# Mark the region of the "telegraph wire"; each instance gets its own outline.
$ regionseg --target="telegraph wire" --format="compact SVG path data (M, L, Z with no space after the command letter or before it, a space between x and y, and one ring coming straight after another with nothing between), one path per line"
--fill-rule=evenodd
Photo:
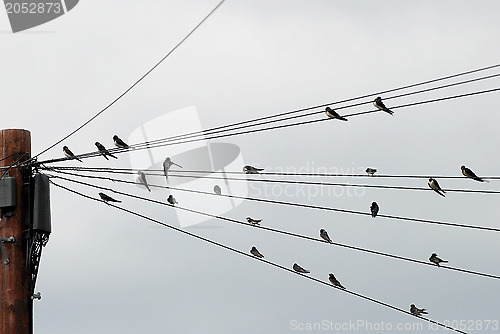
M219 133L248 128L278 122L305 117L317 114L322 114L325 110L308 113L301 115L289 116L299 111L305 111L317 108L318 107L309 107L296 111L292 111L272 116L273 117L283 117L282 119L235 127L235 128L223 130L218 128L224 128L236 126L242 123L246 124L256 122L256 120L250 120L246 121L205 130L198 131L150 141L129 146L132 148L140 148L151 145L183 139L187 139L195 137L199 137L206 134L213 135ZM436 90L473 82L492 78L500 76L500 73L487 76L444 85L425 89L384 98L384 100L388 100ZM359 106L366 104L370 104L374 101L367 101L338 107L334 109L339 110ZM333 102L328 105L334 105L339 104L343 101L338 102ZM360 98L353 98L354 101Z
M1 161L5 160L16 155L25 155L29 153L26 152L17 152L13 153L5 157L4 157L1 159L0 160ZM1 168L7 168L5 167L0 167Z
M6 175L11 168L15 167L17 168L16 166L22 158L30 155L26 152L20 152L22 153L17 152L15 153L10 155L6 157L5 157L1 160L0 161L2 161L14 155L20 154L20 155L10 166L6 167L2 167L2 170L4 170L0 178L1 179Z
M198 136L211 132L211 134L239 129L244 127L240 127L233 129L227 129L226 128L260 121L270 119L286 116L285 118L270 122L248 125L250 126L254 126L276 122L321 113L322 111L299 116L289 117L290 115L322 107L330 106L353 101L374 96L405 89L421 85L446 79L451 77L446 77L425 82L375 93L324 104L300 109L274 115L267 116L239 122L232 124L220 126L204 130L174 136L165 138L169 140L180 139L186 139L187 137ZM492 78L500 76L500 74L496 74L487 76L436 87L434 87L418 91L398 95L390 97L385 97L384 100L387 100L420 93L454 86ZM370 103L373 101L367 101L346 106L336 107L336 110L338 110ZM166 139L159 139L157 140L149 141L148 144L153 144ZM488 68L498 67L500 64ZM226 129L223 131L218 131L218 130Z
M498 64L463 72L426 81L397 88L383 91L377 93L369 94L357 97L321 105L301 109L289 112L288 114L296 113L326 106L348 102L360 99L406 89L453 78L479 72L495 68L500 67L500 64ZM92 121L120 99L141 81L161 63L201 25L208 17L212 15L225 0L222 0L196 27L164 57L145 74L116 99L89 120L65 137L33 157L34 160L39 156L68 138ZM230 125L221 126L211 129L213 130L217 130L236 125L240 125L262 120L275 118L282 115L278 114L241 122ZM203 133L205 131L198 131L199 133Z
M499 91L500 87L496 88L485 90L467 93L450 96L446 97L433 99L429 100L410 103L397 106L391 107L391 110L394 109L404 108L419 105L437 102L453 99L472 96ZM349 117L367 114L381 111L379 110L373 110L369 111L359 112L351 114L343 115L345 117Z
M318 119L270 127L257 129L247 130L235 133L214 136L208 137L196 138L188 140L174 141L174 143L169 143L168 138L160 139L156 141L160 141L165 140L165 143L159 142L155 144L151 144L147 142L131 145L132 149L138 150L150 148L160 147L193 142L204 140L215 139L237 135L259 132L269 130L273 130L292 126L308 124L323 121L335 120L328 118L321 118L323 119ZM407 104L391 107L391 109L395 109L429 103L438 102L451 99L465 97L479 94L488 93L500 90L500 88L496 88L494 89L486 90L469 93L422 101ZM371 109L373 110L344 115L345 118L381 111L377 109ZM118 148L109 150L113 153L120 153L129 151L130 149L123 149ZM98 152L91 152L86 155L93 156L99 155ZM85 154L76 157L85 158ZM296 118L301 116L296 116L288 118L289 119ZM323 113L324 111L316 112L313 114ZM235 129L231 129L226 131L231 131Z
M331 288L335 288L339 290L371 302L381 305L399 312L407 314L415 317L413 314L403 309L347 289L341 289L317 278L296 272L289 268L262 258L258 258L239 250L223 244L187 231L181 229L152 218L131 210L109 203L106 204L109 206L144 219L157 224L174 230L195 238L245 256L254 259L283 270L322 284ZM418 319L432 323L441 327L449 329L459 333L468 334L465 332L432 319L421 316L417 316ZM92 197L50 181L54 185L67 191L76 194L85 198L94 200L99 202L103 201Z
M260 225L255 225L247 223L234 219L222 216L216 215L176 205L175 208L205 216L238 224L261 229L277 233L317 242L327 243L332 245L349 249L373 254L396 259L415 263L437 267L435 264L415 259L410 258L368 249L354 246L336 242L329 243L324 240L315 238L308 236ZM51 178L55 178L88 186L103 190L110 191L122 195L169 207L171 206L167 203L139 196L112 190L113 189L90 184L85 182L81 182L53 175L50 175ZM441 268L449 269L455 271L496 279L500 279L500 276L479 272L444 265L440 265ZM104 178L98 178L109 180L114 182L118 182L130 184L140 185L140 183L116 179ZM235 197L231 195L217 195L213 193L196 191L198 193L227 197ZM181 189L161 186L149 185L150 187L177 190L183 190Z
M220 180L267 183L290 184L302 185L321 186L344 187L362 188L385 189L403 190L422 191L435 191L428 187L393 186L387 185L375 185L363 184L341 183L323 182L311 181L289 180L263 179L240 178L213 176L202 175L202 177L206 179ZM500 194L500 191L494 190L457 189L443 188L446 192L486 194ZM182 171L169 171L169 177L190 178L194 178L198 176L194 175L182 175ZM125 174L129 175L135 173L116 171L105 170L98 172L121 174ZM61 169L54 167L44 167L45 170L74 170L69 168ZM164 176L164 173L149 173L145 171L145 175L156 176ZM88 170L75 169L75 171L82 171L86 172L91 171L96 172L90 169ZM462 179L467 179L464 177L456 177Z
M253 201L276 204L280 205L300 207L314 209L361 215L371 216L371 213L360 211L327 207L300 203L288 202L250 197L246 197L234 195L223 195L225 196L245 200ZM498 232L500 232L500 228L488 227L462 224L447 222L423 219L398 216L381 214L378 214L377 217L399 220L423 223L457 227L474 229ZM213 193L196 190L179 188L169 187L165 187L163 188L179 191L216 195ZM98 187L84 182L74 180L61 177L62 176L54 176L71 182L78 183L94 187ZM58 171L56 172L68 175L77 176L83 176L81 175ZM117 193L118 192L109 188L103 188L103 189ZM114 180L110 178L105 178L112 181ZM116 179L115 181L124 181Z
M364 188L387 189L406 190L429 191L435 191L431 188L419 187L399 186L377 185L360 184L340 183L319 182L309 181L287 180L270 180L256 179L240 178L222 177L204 176L202 178L219 180L238 181L260 182L267 183L275 183L290 184L307 185L326 186L349 187ZM500 191L490 190L455 189L443 188L447 192L469 193L490 194L500 194ZM191 175L181 175L173 172L169 172L169 177L192 178L194 177Z
M176 141L173 143L162 143L151 145L148 142L135 145L146 145L143 147L134 148L135 150L139 150L151 148L167 146L188 143L204 140L216 139L238 135L272 130L294 126L326 121L332 121L336 119L325 118L318 119L270 127L243 131L234 133L213 136L204 138L195 138L190 140ZM392 109L396 109L413 106L459 98L493 92L500 91L500 87L497 88L456 95L440 98L422 101L390 107ZM347 118L381 111L377 109L372 109L372 110L343 115L342 116ZM128 151L131 149L112 149L111 151L118 153L122 153L124 151ZM320 111L319 113L324 113L324 111ZM97 153L93 152L94 156Z
M217 133L231 131L239 129L246 128L246 126L230 129L226 128L241 125L274 118L285 116L285 118L273 121L249 125L248 126L254 126L263 125L271 123L303 117L315 114L322 113L322 111L296 116L290 117L290 115L300 112L327 106L349 102L372 96L400 90L421 85L432 82L443 80L450 77L445 77L445 78L433 80L426 82L389 90L382 92L362 96L334 102L327 104L299 109L284 113L259 118L213 128L175 136L146 142L141 144L131 145L131 147L137 148L154 144L160 143L160 142L197 137L208 133L212 135ZM491 75L472 79L431 88L384 98L386 100L430 91L454 86L492 78L500 76L500 74ZM369 101L336 108L336 110L357 106L373 102ZM489 67L487 69L500 66L500 64ZM220 131L220 130L225 129L227 130ZM467 71L466 74L470 74Z
M335 121L335 119L327 118L323 118L317 119L286 124L263 128L248 130L239 132L192 139L176 141L172 143L163 143L152 145L147 145L147 142L136 144L135 145L145 145L147 146L134 148L132 144L130 149L122 149L120 148L108 149L109 152L116 154L132 151L138 151L144 149L148 149L188 143L204 140L215 139L265 131L273 130L295 126L309 124L326 121ZM396 109L437 102L453 99L500 91L500 87L497 88L479 91L433 99L405 104L391 107L391 109ZM46 160L39 162L34 162L31 164L37 166L40 165L69 160L70 158L65 157ZM377 109L375 110L371 110L342 115L345 117L351 117L373 113L382 111ZM81 159L93 157L101 155L100 151L95 151L74 156Z
M404 178L427 179L431 177L438 179L462 179L467 180L466 176L449 176L429 174L427 175L401 175L381 174L369 175L365 173L363 174L351 174L329 173L302 173L280 172L269 172L261 171L259 175L282 176L297 176L320 177L349 177L374 178ZM147 175L160 176L164 176L164 174L154 174L157 173L164 173L164 171L160 169L149 169L147 170L135 168L96 167L89 167L73 166L69 167L63 166L57 166L43 167L40 168L49 170L51 169L80 171L91 172L103 172L128 174L132 174L141 170ZM177 174L222 174L249 175L242 171L225 171L220 170L216 171L212 170L183 170L172 170ZM495 180L500 179L500 176L488 176L480 178L487 180ZM198 177L198 175L194 175L190 177Z
M213 9L177 44L162 58L152 67L122 93L110 103L87 121L70 133L52 145L42 151L31 159L35 159L42 154L59 144L73 135L103 113L109 108L113 105L130 91L155 69L167 58L182 44L213 14L224 2L226 0L221 0L215 8Z

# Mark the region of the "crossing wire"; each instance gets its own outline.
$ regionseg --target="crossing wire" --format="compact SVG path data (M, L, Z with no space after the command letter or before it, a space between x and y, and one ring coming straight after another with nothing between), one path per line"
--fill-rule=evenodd
M144 219L154 223L174 230L203 241L230 251L262 262L284 271L298 275L302 277L324 285L355 296L360 298L383 306L402 313L413 316L410 312L392 305L364 295L347 289L341 289L317 278L296 272L289 268L262 258L258 258L239 250L215 241L181 229L152 218L137 212L110 203L106 203L111 207ZM429 322L444 328L463 334L468 334L463 331L432 319L421 316L416 317L423 321ZM69 192L76 194L85 198L100 201L100 200L63 186L51 181L52 184Z

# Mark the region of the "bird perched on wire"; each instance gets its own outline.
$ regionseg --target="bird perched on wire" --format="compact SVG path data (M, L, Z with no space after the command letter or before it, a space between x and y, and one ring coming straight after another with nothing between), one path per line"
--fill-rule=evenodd
M391 115L393 115L393 111L392 111L386 107L382 101L382 99L381 97L377 97L373 102L374 106L380 110L384 111L390 114Z
M215 185L213 189L215 194L219 195L223 194L222 193L220 186L216 185Z
M243 167L243 172L246 174L260 174L259 172L264 170L265 169L258 168L248 165L247 165Z
M101 199L102 200L107 204L109 202L113 202L120 203L122 202L113 198L108 195L104 194L105 193L100 192L99 195Z
M141 170L139 170L138 173L138 179L141 184L145 186L148 191L151 192L151 188L150 190L146 177L145 173Z
M419 316L421 314L429 314L427 313L425 308L419 309L413 304L411 304L410 309L410 313L416 316Z
M259 225L259 223L263 220L261 219L254 219L250 217L246 217L247 222L254 225Z
M169 195L168 199L167 197L167 201L170 205L174 206L175 204L179 204L178 203L174 197L173 195Z
M129 149L131 147L127 144L121 139L116 135L114 135L113 138L115 146L119 148Z
M259 252L255 246L253 246L250 251L250 253L256 257L260 258L264 258L264 256Z
M294 263L293 268L294 271L301 273L310 273L310 271L303 268L299 265L296 263Z
M330 243L332 243L332 241L328 235L327 231L324 229L320 229L320 237L324 239L326 241Z
M371 211L372 218L375 218L377 215L379 211L379 207L377 203L376 202L372 202L370 209Z
M377 169L371 168L367 168L365 171L368 175L373 176L377 171Z
M329 281L335 286L342 289L346 289L335 277L331 272L329 275Z
M75 156L71 150L66 146L63 146L63 151L66 157L70 158L71 159L75 159L83 163L83 161Z
M429 187L435 191L437 193L443 197L445 197L445 192L439 185L438 181L432 178L429 178L428 183Z
M342 116L341 116L334 110L329 107L326 107L325 111L327 116L330 118L333 118L338 119L344 121L348 121L348 119Z
M164 174L166 178L167 183L169 183L168 174L168 172L171 166L174 165L179 167L181 168L183 167L173 162L170 157L168 157L163 161Z
M109 160L107 156L110 156L116 159L118 159L118 158L110 153L109 152L103 145L98 142L95 142L95 146L96 145L98 149L102 156L106 158L106 160Z
M433 253L429 259L431 263L432 262L435 263L439 268L440 264L441 263L447 263L448 261L443 260L438 257L436 253Z
M463 165L461 167L462 174L466 177L480 182L489 182L479 177L471 170Z

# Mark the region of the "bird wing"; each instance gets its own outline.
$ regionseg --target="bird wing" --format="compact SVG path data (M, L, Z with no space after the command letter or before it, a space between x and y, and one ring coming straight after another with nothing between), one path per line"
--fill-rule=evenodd
M466 176L473 178L477 178L477 176L473 171L468 168L465 168L465 174L467 174Z

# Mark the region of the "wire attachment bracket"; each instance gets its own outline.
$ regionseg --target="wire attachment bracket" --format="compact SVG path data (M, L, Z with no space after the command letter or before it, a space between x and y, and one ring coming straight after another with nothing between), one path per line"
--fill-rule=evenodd
M15 243L16 240L14 236L12 236L8 238L0 237L0 248L1 254L4 259L4 264L7 265L10 263L4 244L5 243Z

